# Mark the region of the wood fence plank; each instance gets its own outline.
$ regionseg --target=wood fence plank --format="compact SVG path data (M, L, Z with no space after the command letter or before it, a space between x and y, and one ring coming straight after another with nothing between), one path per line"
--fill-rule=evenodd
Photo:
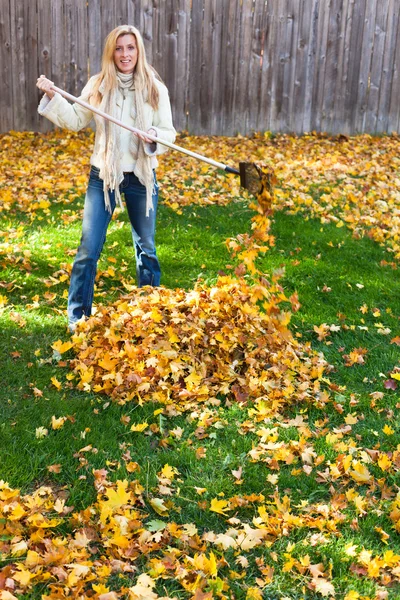
M270 131L279 131L279 126L282 121L283 99L283 83L284 73L285 51L285 33L284 29L286 17L286 0L279 0L276 3L276 11L274 15L273 24L275 30L274 37L274 47L272 55L272 74L271 97L270 126Z
M310 0L300 4L299 10L295 12L296 16L296 20L295 24L296 32L293 49L293 63L294 63L291 83L288 127L290 132L297 133L302 133L302 126L304 115L305 87L306 82L305 78L306 72L307 57L306 53L308 32L311 21L311 5Z
M88 51L89 53L87 32L88 28L88 17L86 3L79 0L75 0L74 15L74 33L76 37L76 80L75 88L77 95L80 95L83 88L86 84L89 78L88 65Z
M147 59L150 64L153 64L153 51L155 52L153 33L153 0L139 0L136 15L137 22L135 25L139 30L143 38L146 52Z
M43 74L47 74L48 77L53 80L52 61L52 51L53 47L52 38L52 14L49 10L48 3L46 0L37 0L38 18L38 41L37 45L38 59L36 78ZM41 131L50 131L52 127L49 121L38 116L35 129ZM38 104L42 93L36 88L36 106Z
M191 27L191 31L189 63L189 72L190 76L189 83L188 112L188 130L192 132L192 126L200 133L202 130L200 119L201 115L200 110L200 99L202 74L206 66L202 62L202 41L203 19L203 0L192 0Z
M346 103L348 87L348 78L349 56L350 41L353 7L354 0L344 0L342 10L339 38L340 38L338 50L337 65L337 75L333 111L332 110L330 129L334 132L340 132L344 134L349 133L349 115Z
M316 67L315 76L313 82L312 115L311 121L313 130L321 131L323 115L322 109L324 94L325 78L327 59L327 51L329 24L329 17L332 0L327 0L323 9L320 3L318 23L318 31L316 57Z
M45 74L50 77L56 84L60 88L65 89L65 77L66 71L64 49L65 42L64 23L64 3L60 2L51 2L51 41L52 45L51 56L51 72Z
M361 51L360 70L358 84L358 90L356 102L357 106L357 112L354 124L356 131L360 132L364 131L369 92L370 76L370 71L375 33L376 12L378 0L369 0L366 4L366 8L363 35L361 45Z
M100 72L102 51L104 46L104 39L102 39L101 14L101 0L88 0L88 46L89 68L89 72L90 76L94 75Z
M172 5L173 0L153 0L153 65L158 72L168 88L175 75L175 66L177 58L176 53L177 21L177 16Z
M272 86L273 76L275 39L276 35L275 16L276 5L272 4L268 2L264 9L263 21L265 23L262 42L262 59L261 70L260 99L258 113L258 127L263 131L271 131L271 125Z
M252 38L253 14L252 10L253 4L253 0L242 0L240 15L240 28L237 32L240 42L238 46L238 63L236 83L234 90L234 108L232 116L233 128L232 133L236 134L239 131L248 129L249 109L249 77L250 73L249 69L250 57L252 49Z
M254 0L253 30L249 69L248 99L249 107L247 128L250 132L259 130L259 112L258 108L260 103L262 70L264 39L264 35L266 24L265 0Z
M126 0L126 11L124 17L125 17L125 21L120 24L125 24L132 25L136 27L137 20L138 2L135 1L137 0Z
M26 33L25 8L27 0L21 2L12 2L10 15L11 23L11 60L12 82L13 129L19 130L28 128L27 123L26 80L26 46L25 41Z
M13 47L12 40L10 12L10 5L6 2L0 2L0 63L2 66L2 75L3 79L2 86L2 92L0 96L0 133L14 128L13 105L13 96L12 83L13 79L12 64L12 51Z
M344 14L344 0L331 0L329 14L326 51L326 57L322 103L320 108L321 114L321 129L328 132L333 132L334 109L335 100L338 84L338 72L340 65L341 50L344 37L342 21Z
M178 5L178 26L177 49L177 64L175 76L174 86L168 88L170 92L175 127L179 130L187 130L188 126L187 117L188 88L189 76L189 51L190 29L190 0L179 0Z
M70 93L76 95L76 81L75 77L76 73L76 40L73 34L74 0L65 0L64 5L64 30L65 42L64 46L65 66L65 89Z
M25 53L25 62L24 66L25 72L25 89L20 92L26 95L26 125L29 130L37 130L39 122L39 116L37 112L37 102L36 83L38 75L38 9L36 0L24 3L24 25L25 33L24 37Z
M365 129L374 133L376 132L379 106L379 93L383 77L383 60L384 52L388 30L388 16L389 0L381 0L377 3L376 12L373 48L371 59L369 82L369 89L365 119Z
M400 131L400 104L399 100L400 94L400 14L397 17L397 24L394 25L393 34L395 42L394 45L394 52L391 79L390 100L387 121L387 131L390 133Z
M297 61L300 30L300 21L302 13L302 3L299 4L296 0L288 0L287 11L288 9L288 21L292 23L291 30L291 35L287 35L286 44L286 53L288 60L285 65L284 88L284 96L287 114L285 120L283 131L294 133L297 113L297 108L294 103L294 96L296 81L296 73L298 66Z
M234 101L235 89L238 84L237 78L238 64L238 47L240 40L236 26L239 16L240 7L239 3L226 0L221 0L223 5L224 15L221 31L221 65L220 69L221 77L220 84L222 88L221 101L220 130L220 134L227 135L233 135L234 131L233 117L234 111ZM195 36L195 32L191 30L191 37Z
M312 0L311 13L311 18L307 51L306 69L305 70L306 76L303 118L303 132L309 132L312 130L313 114L313 104L314 82L316 77L317 61L318 31L320 4L319 6L319 0Z
M100 42L103 49L104 45L104 42L109 33L118 25L116 13L116 0L101 0L101 38Z
M400 10L400 4L395 0L389 0L387 16L387 28L382 63L382 76L378 92L379 96L377 111L377 117L375 129L377 133L382 133L388 131L388 126L390 106L391 88L393 79L394 61L397 38L397 33Z
M211 110L213 90L211 85L212 77L210 77L214 68L214 62L211 48L213 47L214 39L214 19L212 1L206 0L203 3L203 12L201 39L201 60L199 100L200 131L204 133L209 131L210 114Z
M276 114L279 110L276 90L278 74L280 46L279 33L279 17L281 10L281 4L286 0L277 0L276 2L268 3L268 13L267 17L268 21L268 34L266 37L266 50L264 53L264 61L266 57L266 68L263 67L263 85L266 85L267 94L266 128L269 131L276 131L275 127L276 119Z
M211 0L210 4L211 10L211 35L210 44L207 46L208 54L205 59L212 67L211 80L209 84L211 88L210 93L211 103L209 107L209 117L208 115L209 126L208 131L213 135L220 131L220 126L222 103L221 74L221 58L224 50L221 44L222 32L222 24L224 17L224 4L217 0Z
M349 49L349 57L348 84L346 98L346 105L349 115L350 129L354 131L356 124L356 120L358 109L358 102L357 104L361 63L363 49L362 42L364 34L365 21L366 17L367 4L366 0L356 0L352 6L352 22Z
M128 24L128 2L126 1L120 2L122 1L117 1L115 5L115 27Z

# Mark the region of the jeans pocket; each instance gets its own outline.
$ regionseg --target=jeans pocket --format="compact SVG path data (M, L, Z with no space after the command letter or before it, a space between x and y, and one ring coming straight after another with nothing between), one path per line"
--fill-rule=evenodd
M92 165L91 164L90 173L90 178L99 179L100 179L99 173L100 175L100 169Z

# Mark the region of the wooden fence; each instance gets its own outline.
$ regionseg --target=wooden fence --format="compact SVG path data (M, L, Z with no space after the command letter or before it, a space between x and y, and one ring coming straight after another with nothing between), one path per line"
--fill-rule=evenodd
M0 55L2 78L0 101L0 131L27 130L45 131L50 125L36 113L39 94L35 84L38 74L45 74L70 93L78 94L91 74L99 71L103 39L111 29L120 24L135 24L142 31L149 59L169 87L176 128L193 133L227 135L256 131L305 132L314 130L334 133L397 132L399 128L400 100L400 0L0 0Z

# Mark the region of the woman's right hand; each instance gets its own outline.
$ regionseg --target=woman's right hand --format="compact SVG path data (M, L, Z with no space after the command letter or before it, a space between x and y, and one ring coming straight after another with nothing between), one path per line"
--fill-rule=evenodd
M41 75L37 80L37 87L49 97L50 99L54 97L55 93L56 92L52 89L51 89L54 84L54 82L53 82L48 79L43 75Z

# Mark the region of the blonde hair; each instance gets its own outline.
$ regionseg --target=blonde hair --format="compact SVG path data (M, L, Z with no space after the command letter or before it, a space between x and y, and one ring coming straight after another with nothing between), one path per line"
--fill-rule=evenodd
M105 94L109 92L118 85L117 80L117 68L114 61L114 53L118 38L123 35L131 34L135 37L138 55L135 71L135 84L142 93L154 110L158 109L159 93L154 78L161 79L155 70L147 61L143 39L139 31L134 26L128 25L121 25L112 30L107 36L103 52L101 69L91 95L94 104L97 105L101 102L102 96L98 89L104 81Z

